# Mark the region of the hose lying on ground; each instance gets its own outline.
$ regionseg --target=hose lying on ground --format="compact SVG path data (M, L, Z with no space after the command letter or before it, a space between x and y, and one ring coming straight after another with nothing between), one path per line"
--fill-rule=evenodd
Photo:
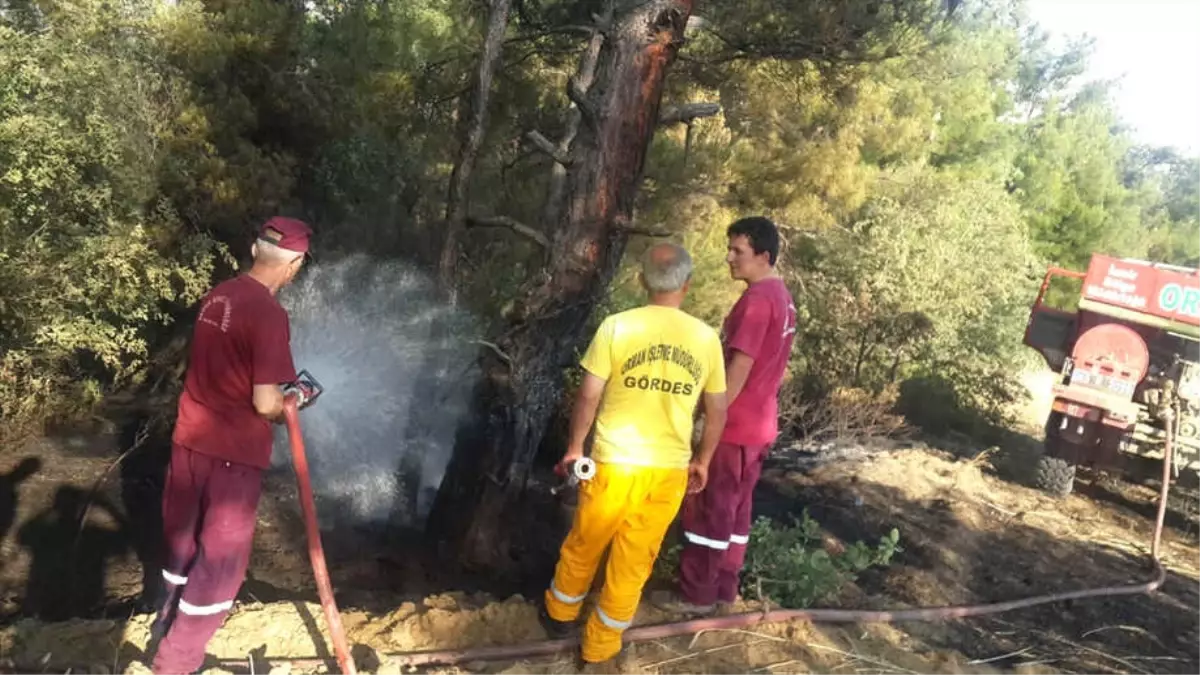
M1154 568L1154 576L1148 581L1137 584L1101 587L1041 595L994 603L917 608L887 611L834 609L782 609L635 627L626 631L622 638L628 642L647 641L711 630L746 627L761 623L782 622L802 619L820 623L882 623L906 621L928 621L974 617L1081 598L1147 594L1156 590L1165 582L1166 572L1159 559L1159 550L1165 519L1172 461L1172 438L1168 433L1164 449L1162 484L1159 494L1157 514L1151 542L1150 558ZM517 659L556 654L572 648L578 644L577 637L520 644L458 649L378 654L396 666L417 666L448 665L478 661ZM318 659L268 659L273 662L287 662L299 667L309 667L326 663ZM229 660L230 664L245 662Z
M783 609L636 627L626 631L623 637L628 642L652 640L709 630L745 627L764 622L780 622L803 619L815 622L842 623L869 623L911 621L928 621L979 616L1080 598L1144 594L1157 590L1165 581L1166 572L1159 559L1159 549L1166 511L1172 461L1172 438L1168 432L1164 448L1162 483L1150 554L1155 573L1149 581L1138 584L1093 588L1042 595L996 603L920 608L886 611L831 609ZM430 665L447 665L465 662L523 658L553 654L573 647L579 640L573 638L522 644L463 649L388 654L394 664L407 666Z

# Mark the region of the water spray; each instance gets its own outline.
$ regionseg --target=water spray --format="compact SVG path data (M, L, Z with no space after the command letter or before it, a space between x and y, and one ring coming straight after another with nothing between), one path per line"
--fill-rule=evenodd
M471 413L471 396L479 374L476 360L482 327L468 311L446 304L432 279L406 262L354 255L313 265L279 296L291 319L291 346L294 360L320 376L321 384L338 394L304 411L304 425L314 493L323 529L378 535L421 526L430 509L453 450L460 425ZM288 442L281 429L276 438L272 470L288 473Z

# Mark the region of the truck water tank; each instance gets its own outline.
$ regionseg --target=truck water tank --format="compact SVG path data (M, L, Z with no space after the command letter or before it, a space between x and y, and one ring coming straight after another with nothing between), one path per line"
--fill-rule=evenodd
M1076 368L1084 368L1090 370L1107 366L1112 368L1111 374L1129 382L1135 384L1143 379L1149 367L1149 352L1144 340L1137 332L1126 326L1114 323L1105 323L1086 330L1078 339L1072 351L1072 357Z

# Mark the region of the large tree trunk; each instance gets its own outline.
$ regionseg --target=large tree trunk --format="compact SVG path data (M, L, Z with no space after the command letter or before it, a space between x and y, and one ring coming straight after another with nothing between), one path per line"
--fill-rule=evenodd
M462 107L460 119L462 144L458 159L451 174L446 213L446 234L441 251L438 269L439 282L444 291L453 289L457 265L459 239L465 227L469 208L469 191L472 172L485 135L492 82L496 68L502 56L503 44L512 0L490 0L486 35L472 89Z
M518 539L537 532L532 523L518 516L528 473L563 390L563 370L571 364L575 349L586 341L585 325L601 293L608 286L623 253L647 150L657 124L664 78L683 39L684 28L692 8L692 0L653 0L635 6L611 22L601 21L602 40L589 87L584 66L568 91L578 110L579 121L566 162L561 208L548 204L557 221L545 224L553 230L547 272L531 290L503 336L485 354L485 377L478 393L477 425L461 433L428 524L430 534L440 541L446 554L465 566L497 571L510 568L518 556L526 566L533 550Z

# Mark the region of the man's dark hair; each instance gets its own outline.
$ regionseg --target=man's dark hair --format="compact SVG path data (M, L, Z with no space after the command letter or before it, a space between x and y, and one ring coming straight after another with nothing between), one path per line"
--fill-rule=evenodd
M753 250L756 255L765 252L769 253L769 264L774 266L777 259L780 244L778 228L770 219L760 216L741 218L729 226L727 230L727 237L731 238L740 235L747 237Z

